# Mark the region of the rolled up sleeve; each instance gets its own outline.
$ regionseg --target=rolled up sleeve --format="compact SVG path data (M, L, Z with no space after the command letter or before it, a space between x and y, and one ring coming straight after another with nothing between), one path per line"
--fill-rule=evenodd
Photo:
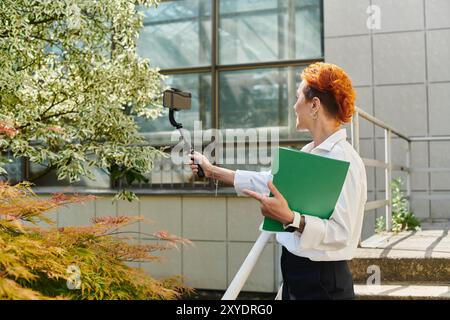
M236 192L239 196L245 196L242 191L244 189L248 189L265 195L269 195L270 191L267 186L268 182L272 180L273 177L270 171L261 171L261 172L241 170L236 170L235 175L234 181L234 185Z
M298 234L300 250L306 250L310 249L331 251L335 250L339 250L349 245L352 233L354 218L357 209L355 199L350 195L356 195L358 191L354 187L354 182L346 180L331 217L327 220L305 214L305 227L302 234Z

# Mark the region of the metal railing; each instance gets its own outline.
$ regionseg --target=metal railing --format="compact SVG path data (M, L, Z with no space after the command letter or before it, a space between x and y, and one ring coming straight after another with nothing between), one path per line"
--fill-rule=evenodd
M385 200L368 201L365 206L365 212L385 207L385 227L388 232L391 228L392 213L391 213L392 201L390 183L392 179L392 171L396 170L401 171L405 171L407 174L407 197L411 198L411 174L409 168L410 164L411 142L407 136L378 119L367 113L360 108L356 108L351 124L351 141L355 150L360 154L360 117L361 117L384 130L384 162L376 159L362 158L362 159L366 167L383 168L385 172ZM392 164L392 134L396 135L407 142L408 146L406 156L406 166L396 165Z
M392 198L390 185L393 171L401 171L406 172L407 176L406 186L407 190L407 198L411 200L411 172L450 172L450 168L411 168L411 143L418 141L450 141L450 136L440 137L408 137L382 121L367 113L360 108L356 108L351 124L351 142L355 150L360 154L360 117L370 122L384 130L384 161L367 158L362 158L366 167L380 168L384 169L385 179L385 198L381 200L368 201L365 206L365 212L385 207L385 227L387 231L391 230L392 212ZM243 263L224 294L221 300L235 300L239 294L258 260L263 250L273 234L268 232L262 231ZM392 163L392 134L407 142L406 161L406 165L397 165ZM421 197L430 200L438 197L428 190L427 196ZM440 198L450 198L450 194L443 196L441 193ZM375 135L374 139L377 139Z

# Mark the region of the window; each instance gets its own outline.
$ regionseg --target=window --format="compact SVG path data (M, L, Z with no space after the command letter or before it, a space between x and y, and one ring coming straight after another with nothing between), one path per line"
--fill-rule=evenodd
M7 164L3 166L7 173L7 175L0 175L0 181L6 181L12 184L14 184L22 180L23 180L23 172L24 162L23 158L14 158L11 151L5 151L0 154L2 161Z
M211 1L199 0L186 0L182 1L169 1L161 2L158 8L152 7L148 10L141 9L144 14L144 27L139 36L138 51L141 56L149 59L152 65L160 67L161 69L206 66L211 64Z
M220 0L219 50L220 64L227 64L250 63L269 61L301 59L316 59L322 57L321 34L320 2L315 0L292 1L280 0L245 0L241 1L229 0Z
M81 176L79 181L71 183L68 178L62 180L58 180L57 175L56 169L49 170L47 163L42 164L38 164L30 162L29 165L29 175L27 180L32 181L36 186L43 187L69 187L67 186L75 187L101 189L109 189L111 185L110 179L108 174L105 170L97 168L93 168L92 170L95 180L92 180L86 177Z
M295 118L291 108L295 102L295 94L299 79L291 84L288 82L289 76L293 79L297 77L302 68L284 67L278 68L270 68L230 71L225 71L220 73L220 84L219 103L220 107L219 128L248 128L267 127L288 128L290 124L293 125ZM281 138L287 138L290 130L280 130ZM294 93L290 96L287 94L293 90ZM287 88L290 84L294 88Z
M294 139L299 136L295 130L292 108L301 70L311 62L323 60L323 33L322 0L181 0L161 2L158 8L143 9L144 17L144 26L138 41L138 54L149 59L152 65L160 68L168 76L166 84L193 92L193 108L189 111L178 112L176 116L186 129L192 129L194 121L202 121L203 129L215 128L219 129L233 128L276 127L280 130L280 139ZM173 130L166 115L154 121L138 120L142 134L149 136L151 143L170 143L170 134Z
M192 94L192 102L191 109L175 113L176 121L182 123L185 130L193 130L194 126L194 121L201 121L203 128L211 128L211 73L187 73L185 74L176 74L171 76L166 80L166 84L171 87L182 88ZM143 134L154 132L165 133L161 135L152 135L151 143L167 143L167 137L174 129L171 125L168 119L168 108L162 116L154 120L148 120L138 116L136 120Z
M196 120L201 121L203 129L215 128L220 129L278 128L280 141L294 141L303 137L295 129L295 117L292 107L296 99L296 91L300 80L299 75L305 66L315 61L323 61L323 6L321 0L180 0L161 2L158 8L142 9L145 17L144 26L138 41L138 54L149 59L152 66L159 67L167 77L167 85L192 92L192 110L176 112L176 118L185 129L192 130ZM194 185L190 171L185 168L178 168L166 160L156 165L150 177L149 187L178 184L183 187ZM148 137L150 142L159 145L169 144L173 129L166 114L155 121L138 120L142 134ZM257 170L263 166L249 164L237 167ZM223 163L224 167L235 168L234 164ZM249 146L245 152L246 156L253 151Z

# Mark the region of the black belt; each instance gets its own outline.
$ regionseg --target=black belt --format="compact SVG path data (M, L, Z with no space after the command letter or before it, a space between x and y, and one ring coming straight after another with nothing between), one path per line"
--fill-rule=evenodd
M300 257L291 253L283 246L282 248L281 267L283 278L283 285L282 300L314 300L355 299L352 276L348 266L347 261L312 261L308 258Z

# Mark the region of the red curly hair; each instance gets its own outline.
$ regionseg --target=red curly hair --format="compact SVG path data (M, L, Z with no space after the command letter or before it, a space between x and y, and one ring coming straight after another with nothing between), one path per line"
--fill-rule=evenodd
M314 97L318 97L325 106L327 111L341 123L347 123L351 120L355 107L355 100L356 94L353 88L351 80L343 69L334 64L319 62L310 65L302 71L301 77L306 83L303 91L307 99L310 100Z

